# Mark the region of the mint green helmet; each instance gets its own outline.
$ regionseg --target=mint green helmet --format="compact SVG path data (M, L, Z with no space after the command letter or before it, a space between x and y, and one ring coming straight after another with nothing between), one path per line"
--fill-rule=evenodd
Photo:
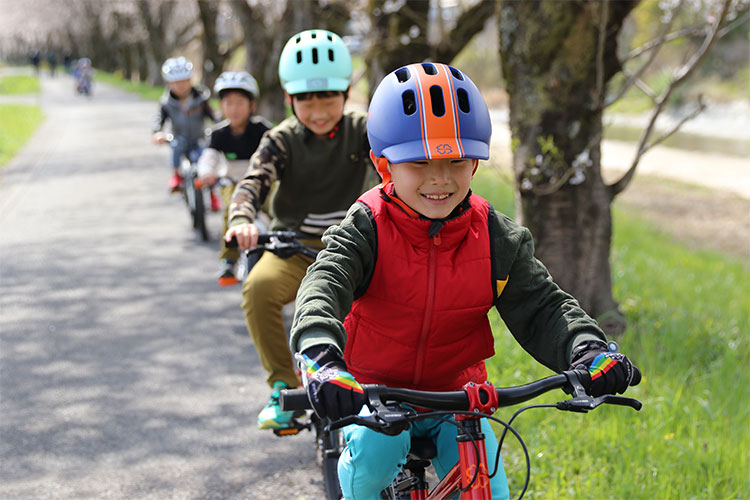
M314 29L301 32L295 35L287 42L282 51L279 62L279 75L282 86L287 93L291 95L309 92L334 91L346 91L351 83L352 65L351 56L341 37L330 31L319 29Z

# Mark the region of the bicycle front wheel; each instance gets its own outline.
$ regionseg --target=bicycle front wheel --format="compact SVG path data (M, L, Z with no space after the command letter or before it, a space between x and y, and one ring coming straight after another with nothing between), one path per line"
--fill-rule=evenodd
M203 241L208 241L208 234L205 217L205 207L203 190L195 185L195 179L191 183L191 187L193 191L193 202L194 204L192 212L193 218L193 226L199 233Z
M326 495L327 500L339 500L343 498L338 477L338 460L345 446L342 431L338 429L326 432L325 428L329 422L328 420L321 421L316 419L315 425L316 429L318 449L318 460L322 470Z

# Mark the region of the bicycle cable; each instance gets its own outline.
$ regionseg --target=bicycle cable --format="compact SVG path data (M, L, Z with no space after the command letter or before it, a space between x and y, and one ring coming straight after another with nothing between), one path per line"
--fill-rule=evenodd
M447 418L443 418L443 416L463 415L475 416L480 415L484 418L494 421L504 426L503 439L509 429L518 440L524 452L527 470L524 488L520 496L515 500L521 500L527 488L530 478L530 458L527 447L519 433L510 426L512 419L507 423L502 420L491 415L466 411L438 411L407 417L407 421L425 420L431 418L452 424L461 430L465 430L462 424L454 420ZM467 433L472 443L478 464L480 462L479 449L477 442L471 433ZM476 468L472 479L465 488L460 489L461 492L468 491L475 482L478 476L479 468ZM487 477L493 478L498 469L500 450L500 444L497 450L495 468L492 474ZM533 406L519 410L513 418L520 412Z

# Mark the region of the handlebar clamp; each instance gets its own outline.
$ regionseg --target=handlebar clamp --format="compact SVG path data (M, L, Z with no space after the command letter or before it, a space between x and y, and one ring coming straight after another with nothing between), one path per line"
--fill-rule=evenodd
M477 384L473 382L469 382L461 388L466 392L469 402L468 410L475 413L494 414L499 405L497 392L493 384L488 381L486 381L481 384Z

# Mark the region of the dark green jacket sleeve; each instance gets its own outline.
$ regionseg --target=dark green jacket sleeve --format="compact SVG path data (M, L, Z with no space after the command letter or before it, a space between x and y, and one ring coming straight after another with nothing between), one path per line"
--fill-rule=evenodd
M296 300L295 316L291 333L290 346L292 352L299 352L315 344L334 343L343 352L346 341L346 333L343 326L343 320L350 311L354 298L365 290L373 272L377 247L376 234L366 207L356 202L349 210L345 218L339 226L332 226L324 233L322 240L326 247L310 267L301 283Z
M523 348L542 364L555 371L568 369L570 356L573 347L584 340L598 338L605 340L604 334L596 322L588 316L573 297L559 288L543 264L534 257L534 246L532 236L528 229L519 225L499 212L495 212L495 217L490 219L494 258L494 274L496 279L507 279L504 289L495 302L496 307L511 333Z

